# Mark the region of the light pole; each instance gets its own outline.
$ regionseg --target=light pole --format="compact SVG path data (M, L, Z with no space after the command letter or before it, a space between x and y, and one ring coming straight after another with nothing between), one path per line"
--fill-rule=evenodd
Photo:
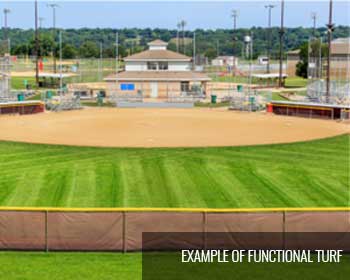
M316 37L316 28L317 14L316 12L312 12L311 14L311 18L313 21L313 37Z
M233 47L232 52L234 61L233 59L232 75L233 74L236 72L235 69L235 49L236 43L238 40L238 39L235 33L236 31L237 24L238 12L237 10L232 10L232 14L231 15L233 19Z
M194 30L193 35L193 69L195 72L196 66L196 35Z
M332 22L333 5L333 1L331 0L330 0L329 5L329 20L327 25L328 45L327 64L327 71L326 90L326 103L329 103L330 99L330 81L331 61L331 49L332 33L334 30L334 25Z
M179 52L179 34L181 26L181 25L179 22L177 25L177 37L176 42L177 52Z
M42 29L43 24L42 26L42 24L45 19L46 18L40 17L39 18L39 29Z
M38 88L39 86L39 40L38 23L38 7L37 0L35 0L35 47L36 65L35 72L36 84Z
M181 20L180 24L182 31L182 40L183 50L183 54L185 54L185 27L187 23L185 22L187 21Z
M10 9L5 8L3 11L4 15L4 40L8 40L8 19L7 15L11 12Z
M279 61L279 87L282 87L283 83L282 80L283 82L283 42L285 30L284 29L284 0L282 0L281 3L281 24L279 34L280 40Z
M58 4L52 3L47 5L49 6L48 7L52 8L53 16L53 39L54 45L52 50L53 58L53 63L54 73L56 73L56 50L55 52L56 45L55 47L56 39L56 8L60 7L59 6Z
M269 73L270 73L270 66L271 48L271 39L272 32L271 21L272 9L277 6L275 5L271 5L265 5L265 8L268 9L268 31L267 42L268 40L267 49L267 67L266 72Z

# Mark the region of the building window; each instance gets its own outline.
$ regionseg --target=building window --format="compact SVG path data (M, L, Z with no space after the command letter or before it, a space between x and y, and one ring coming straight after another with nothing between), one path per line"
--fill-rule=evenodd
M168 62L159 62L158 67L159 65L159 70L168 70Z
M150 70L157 70L157 63L153 62L147 62L147 69Z
M184 92L188 92L189 90L189 82L185 81L187 82L181 82L181 91Z

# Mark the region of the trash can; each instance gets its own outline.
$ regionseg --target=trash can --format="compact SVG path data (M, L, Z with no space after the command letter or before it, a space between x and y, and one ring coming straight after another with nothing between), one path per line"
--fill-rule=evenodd
M46 91L46 99L51 99L53 95L53 92L51 91Z
M212 104L216 104L217 100L217 95L211 95L211 102Z
M21 93L17 94L17 100L20 101L24 101L25 100L25 96L24 93Z
M98 106L102 106L103 104L103 95L100 93L98 93L97 98L97 102Z
M243 90L243 85L237 85L237 90L238 92L242 92Z

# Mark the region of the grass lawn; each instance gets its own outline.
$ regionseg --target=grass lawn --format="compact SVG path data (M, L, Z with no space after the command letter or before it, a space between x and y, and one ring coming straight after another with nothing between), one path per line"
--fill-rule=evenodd
M54 279L67 280L75 279L94 280L120 279L127 280L141 279L142 257L140 253L125 254L119 253L52 253L30 252L0 252L0 279L13 280L21 280L25 279L36 280L50 280Z
M332 138L307 142L278 145L267 145L244 147L198 148L164 148L142 149L130 148L126 149L77 147L0 142L0 206L48 206L91 207L200 207L308 207L347 206L349 187L349 134Z
M194 106L197 107L213 108L226 107L230 106L230 101L223 101L225 102L211 103L199 102L195 102Z
M112 280L116 279L131 280L142 280L142 257L141 253L65 253L61 252L55 253L27 252L0 252L0 278L8 280L36 279L45 280L57 279L64 280ZM145 271L145 279L192 279L262 279L271 280L300 278L324 280L331 279L346 279L350 272L349 255L343 256L340 263L261 263L216 263L209 264L197 263L180 264L181 254L157 253L151 253L149 262Z
M12 89L17 90L25 89L24 80L27 80L28 84L32 86L33 89L35 86L35 77L11 77L11 85Z
M283 97L278 93L277 92L273 92L272 95L272 100L279 101L284 101L289 100Z
M295 88L306 87L307 85L307 79L306 79L299 77L288 77L290 78L286 78L285 84L285 88Z

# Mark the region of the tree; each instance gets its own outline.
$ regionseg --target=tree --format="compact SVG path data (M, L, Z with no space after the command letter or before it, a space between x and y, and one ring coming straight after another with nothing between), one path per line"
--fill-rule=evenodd
M205 51L205 56L209 58L211 60L216 57L217 53L217 50L213 48L208 48L206 52Z
M95 58L99 57L99 50L96 44L97 43L95 43L91 41L85 41L80 48L79 53L81 57L88 58Z
M75 58L77 54L77 50L71 45L69 44L65 44L62 48L62 57L65 59L71 59Z
M296 67L296 75L305 78L307 78L308 73L308 63L309 56L317 58L318 57L326 57L328 52L327 45L322 43L321 41L316 39L317 40L314 40L310 41L310 48L309 46L309 42L306 42L301 45L300 48L299 56L300 60L297 64ZM321 63L322 62L316 59L316 63L315 67L320 67L319 63Z
M29 46L26 44L21 44L16 46L11 50L12 54L17 55L28 55L30 54L29 50Z

